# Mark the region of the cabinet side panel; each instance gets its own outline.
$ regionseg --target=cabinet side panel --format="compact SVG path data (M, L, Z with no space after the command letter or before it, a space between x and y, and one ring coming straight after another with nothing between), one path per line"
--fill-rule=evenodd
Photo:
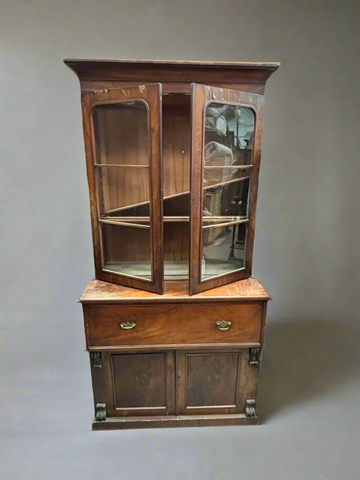
M254 366L249 364L249 349L243 349L241 353L241 359L240 366L238 383L239 387L238 389L237 406L238 411L242 413L245 412L246 400L252 399L256 400L257 394L259 374L259 366Z

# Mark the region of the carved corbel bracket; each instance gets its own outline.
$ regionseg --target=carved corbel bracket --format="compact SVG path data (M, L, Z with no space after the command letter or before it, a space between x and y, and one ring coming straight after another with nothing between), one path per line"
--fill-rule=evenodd
M97 403L95 407L95 420L98 421L105 421L106 419L106 404L104 403Z
M250 348L249 351L249 365L254 366L259 366L260 362L261 350L263 349L259 348Z
M254 399L247 399L246 402L245 413L246 417L253 417L257 416L256 411L256 400Z
M102 368L102 353L100 352L90 352L90 359L91 367L94 368Z

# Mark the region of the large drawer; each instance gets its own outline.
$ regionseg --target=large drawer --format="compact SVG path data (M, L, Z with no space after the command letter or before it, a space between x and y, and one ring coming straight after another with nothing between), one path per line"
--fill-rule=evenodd
M87 340L88 347L147 346L174 345L172 346L207 344L256 344L261 342L263 302L254 303L205 305L198 305L128 306L115 305L111 306L99 305L84 305Z

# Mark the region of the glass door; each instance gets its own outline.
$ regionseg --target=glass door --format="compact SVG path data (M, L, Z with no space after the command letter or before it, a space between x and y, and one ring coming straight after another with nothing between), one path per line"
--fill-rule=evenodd
M153 84L131 87L100 90L83 94L83 105L88 176L90 192L96 277L103 280L162 294L163 284L163 246L161 152L161 85Z
M192 89L192 145L191 168L190 293L193 294L251 276L251 270L258 177L260 163L263 109L263 96L243 92L193 84Z

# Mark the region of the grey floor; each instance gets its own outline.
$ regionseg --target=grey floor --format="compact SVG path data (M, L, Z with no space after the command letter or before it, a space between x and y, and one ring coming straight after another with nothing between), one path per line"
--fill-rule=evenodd
M359 85L360 5L358 0L303 1L285 0L199 0L195 1L147 0L0 0L0 356L0 480L155 479L340 480L360 480L360 323L358 302L360 287L360 187ZM91 433L90 427L93 415L89 365L84 343L81 309L76 300L94 274L78 79L62 62L64 57L248 61L282 61L281 69L267 83L254 256L254 274L275 298L269 306L267 330L258 403L262 426L247 428L199 428Z

